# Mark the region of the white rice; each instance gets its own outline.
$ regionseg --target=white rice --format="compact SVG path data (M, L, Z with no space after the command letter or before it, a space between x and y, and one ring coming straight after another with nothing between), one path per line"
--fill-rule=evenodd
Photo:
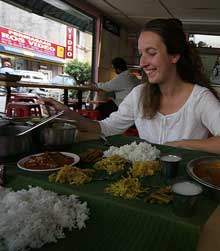
M139 161L141 162L149 160L154 160L158 157L159 157L160 152L156 147L149 144L145 142L142 142L138 144L136 142L132 142L130 145L128 144L125 145L120 147L111 146L108 150L104 151L104 155L105 157L109 157L116 154L124 158L133 162L135 161Z
M79 200L76 195L64 196L60 196L53 192L44 190L39 187L29 187L29 190L20 190L16 192L12 191L9 189L4 189L0 190L0 250L17 251L26 250L29 248L39 248L49 242L57 242L57 239L66 237L63 231L65 227L70 230L74 228L80 229L85 227L85 222L89 217L89 210L86 202L82 203Z

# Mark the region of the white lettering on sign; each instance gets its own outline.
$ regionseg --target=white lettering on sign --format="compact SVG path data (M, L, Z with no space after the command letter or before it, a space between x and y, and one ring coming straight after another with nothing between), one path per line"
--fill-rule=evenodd
M73 33L73 28L71 27L67 27L66 32L66 58L73 59L73 40L74 42L73 38L74 40Z
M33 41L43 44L45 44L49 46L51 46L51 43L47 41L36 38L23 34L16 32L17 31L8 30L9 35L13 35L17 37Z
M33 46L47 50L52 51L54 52L55 50L55 48L50 46L35 42L31 41L28 41L28 43L32 46Z
M2 44L9 45L15 47L21 48L26 50L30 50L31 52L35 51L39 53L48 54L56 57L63 58L65 57L64 53L65 49L64 46L58 45L40 38L37 38L14 30L3 27L0 26L0 43Z
M25 43L25 40L22 38L17 37L13 35L10 35L6 33L2 32L1 35L2 33L2 38L6 38L13 41L17 41L23 43Z
M72 57L73 55L73 53L69 51L68 50L67 55L68 57Z

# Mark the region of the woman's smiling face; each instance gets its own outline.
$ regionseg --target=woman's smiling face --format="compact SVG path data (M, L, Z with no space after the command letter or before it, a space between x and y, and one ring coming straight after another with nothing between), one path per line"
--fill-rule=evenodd
M143 31L140 35L138 42L138 47L140 55L140 66L142 67L148 78L149 83L155 84L154 83L160 84L164 83L168 81L171 75L174 70L176 71L176 64L179 58L179 55L172 55L167 53L167 49L165 45L160 36L153 32L147 31Z

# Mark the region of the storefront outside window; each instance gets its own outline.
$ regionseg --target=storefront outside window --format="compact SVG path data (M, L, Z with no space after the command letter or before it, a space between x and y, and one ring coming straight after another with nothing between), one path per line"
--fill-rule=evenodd
M89 32L82 32L71 24L63 23L63 21L54 20L31 13L1 1L0 2L0 67L4 60L9 60L14 68L18 70L23 70L40 71L46 75L50 79L56 75L63 73L63 67L65 63L70 60L77 59L80 61L92 64L93 33ZM10 15L6 15L5 13L10 13Z

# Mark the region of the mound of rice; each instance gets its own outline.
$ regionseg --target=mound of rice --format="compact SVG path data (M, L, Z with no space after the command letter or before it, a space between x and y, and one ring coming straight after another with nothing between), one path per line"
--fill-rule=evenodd
M128 144L125 145L120 147L111 146L108 150L104 151L104 155L105 157L109 157L113 155L118 155L124 158L133 162L138 161L142 162L145 161L150 160L154 160L158 157L159 157L160 152L156 147L149 144L145 142L142 142L138 144L136 142L132 142L130 145Z
M0 190L0 250L16 251L27 250L27 248L39 248L46 243L53 242L57 242L57 239L66 237L63 231L65 227L70 230L74 228L80 229L85 227L85 222L89 217L89 210L86 202L82 203L79 200L75 195L65 196L64 195L60 196L53 192L45 190L39 187L29 187L29 190L20 190L16 192L12 191L9 189L4 189Z

